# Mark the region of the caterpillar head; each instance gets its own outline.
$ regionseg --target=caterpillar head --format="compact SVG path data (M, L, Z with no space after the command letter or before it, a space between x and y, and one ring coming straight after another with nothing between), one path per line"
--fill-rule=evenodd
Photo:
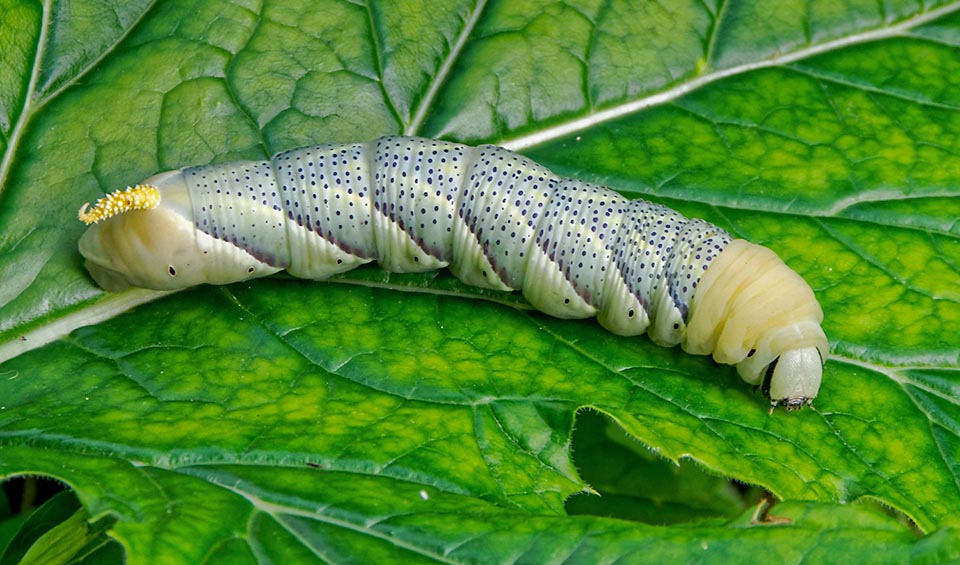
M758 339L752 342L751 349L736 365L738 373L747 382L760 386L762 393L771 400L772 409L782 405L788 410L794 410L810 404L817 395L821 384L824 360L828 345L818 321L819 308L805 306L801 309L802 315L794 317L782 317L758 333Z
M819 392L828 343L820 325L823 319L822 311L809 285L769 249L741 240L732 240L703 275L693 301L684 347L690 353L711 354L717 362L736 365L738 373L748 383L759 386L770 399L773 407L784 406L791 411L810 404Z
M788 411L801 408L805 405L811 405L818 392L821 383L823 362L821 354L815 346L785 351L767 367L761 390L771 401L771 411L782 404Z
M79 218L91 226L80 239L79 248L89 273L102 288L111 291L119 291L131 286L160 290L176 290L207 282L221 284L249 278L255 270L265 266L250 255L227 242L215 238L195 228L189 191L181 171L170 171L153 176L139 185L104 196L90 209L85 205L79 210ZM277 271L268 267L262 274L268 274Z

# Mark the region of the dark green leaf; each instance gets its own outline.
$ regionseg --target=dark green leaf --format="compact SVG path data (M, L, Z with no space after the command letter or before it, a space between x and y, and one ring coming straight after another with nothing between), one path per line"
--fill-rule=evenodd
M112 514L131 562L409 559L463 561L647 558L726 561L764 554L779 560L818 560L842 553L876 560L937 562L954 558L960 491L960 336L960 113L960 3L638 3L625 0L561 2L224 2L200 1L30 3L0 1L0 477L38 472L71 483L90 515ZM447 275L385 275L370 268L326 284L280 278L169 295L146 291L106 295L85 274L75 245L84 228L74 217L81 203L167 168L246 158L310 143L366 140L395 132L506 144L557 171L665 203L775 250L812 285L824 308L831 351L816 411L772 414L729 367L604 332L592 321L557 321L529 310L520 298L467 288ZM570 460L570 435L578 409L592 406L667 460L690 459L714 473L766 488L783 499L793 527L747 528L742 521L661 528L592 517L566 517L563 500L588 488ZM873 498L907 514L928 537L916 542L909 528L868 508L840 504Z

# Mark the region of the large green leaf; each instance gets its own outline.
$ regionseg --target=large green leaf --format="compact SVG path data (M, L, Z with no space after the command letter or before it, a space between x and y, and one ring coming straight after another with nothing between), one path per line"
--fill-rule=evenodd
M44 473L70 483L92 517L111 513L131 561L269 559L488 561L639 558L728 560L763 552L785 560L812 559L846 549L876 560L958 558L960 501L960 78L960 3L576 2L346 2L169 0L150 2L0 0L0 476ZM103 294L85 274L75 245L84 227L74 219L79 204L164 169L268 154L309 143L365 140L396 132L507 145L558 171L659 201L773 249L812 284L824 308L831 352L816 410L772 414L729 367L605 332L592 321L560 321L532 312L518 297L467 288L447 274L390 275L369 267L324 284L279 278L168 295L149 291ZM570 433L579 408L594 407L666 459L691 458L715 473L765 487L782 499L793 525L749 527L748 517L660 528L604 518L565 516L564 499L588 488L570 457ZM905 512L928 537L916 542L910 529L865 507L840 508L839 503L871 498Z

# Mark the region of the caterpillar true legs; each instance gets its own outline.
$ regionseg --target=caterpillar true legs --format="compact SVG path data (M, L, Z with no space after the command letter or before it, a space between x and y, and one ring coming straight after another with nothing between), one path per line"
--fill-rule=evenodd
M291 275L319 280L374 260L390 271L413 272L447 267L467 284L502 290L521 290L530 304L551 315L569 318L597 317L605 328L622 335L646 334L663 346L681 345L688 353L711 354L719 363L734 364L745 381L762 387L774 404L793 409L809 403L818 394L827 342L820 325L823 314L808 284L769 250L742 240L732 240L721 228L642 200L631 201L602 187L558 176L526 158L494 146L471 147L443 141L392 137L365 144L320 145L283 152L266 161L237 162L169 171L101 199L92 209L81 208L80 219L93 224L80 240L80 248L93 279L109 291L131 286L171 290L204 283L225 284L287 270Z

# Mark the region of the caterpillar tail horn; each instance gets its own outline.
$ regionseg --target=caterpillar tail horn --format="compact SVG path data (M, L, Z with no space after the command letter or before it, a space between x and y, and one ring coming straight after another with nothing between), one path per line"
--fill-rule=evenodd
M85 266L97 283L104 289L116 292L132 286L162 290L175 290L204 283L223 284L271 274L280 271L227 241L213 237L196 229L189 189L180 170L159 173L130 189L112 193L102 198L91 208L85 204L79 211L79 218L90 226L80 239L79 248L85 259Z

